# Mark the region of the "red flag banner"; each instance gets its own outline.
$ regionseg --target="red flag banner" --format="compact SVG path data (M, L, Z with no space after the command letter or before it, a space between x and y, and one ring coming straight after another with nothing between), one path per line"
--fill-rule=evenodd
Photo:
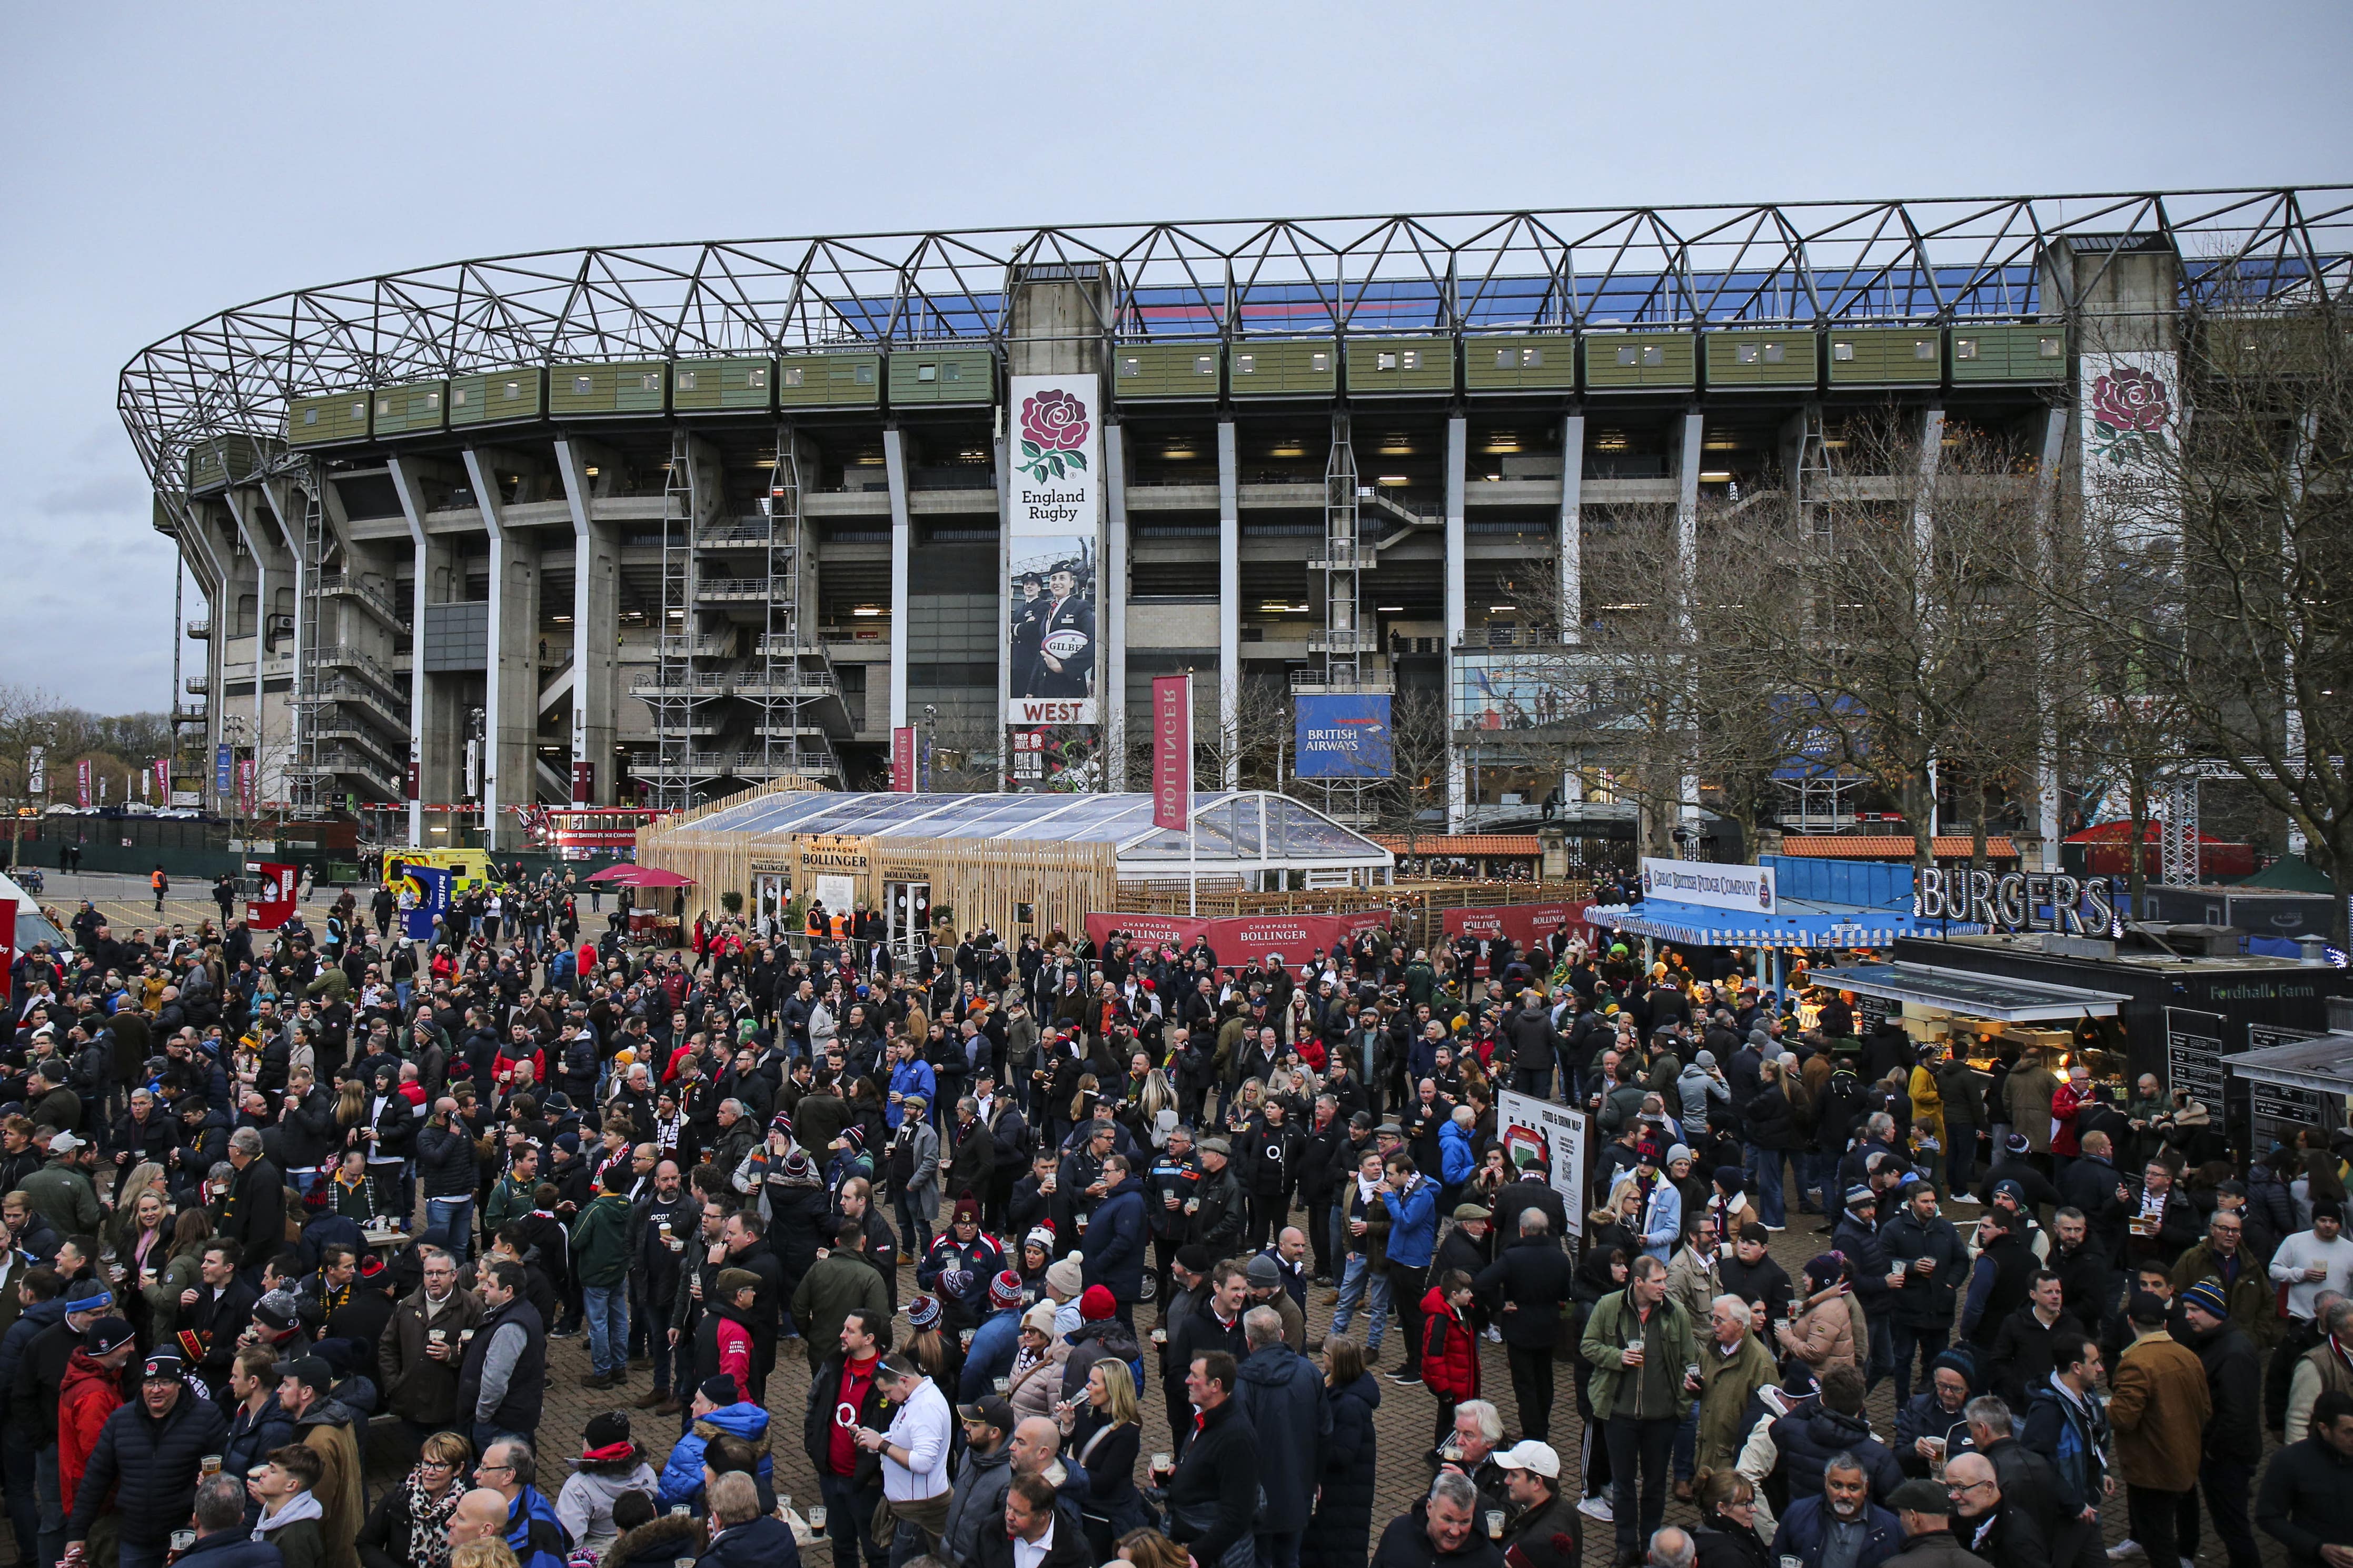
M1190 797L1192 791L1191 679L1189 674L1155 678L1153 682L1153 821L1157 827L1182 832L1188 828Z
M93 763L87 758L77 763L77 806L87 810L92 804L93 776Z
M596 762L592 759L575 759L572 764L571 786L570 791L572 805L583 806L589 805L594 800ZM413 787L410 798L414 798Z
M13 899L0 900L0 1006L13 1002L11 987L16 944L16 932L18 906Z
M893 728L892 737L891 791L896 793L914 793L916 789L916 730L911 726Z
M1556 902L1448 910L1442 912L1443 930L1449 938L1466 935L1485 941L1507 935L1523 951L1550 938L1554 933L1567 929L1571 936L1591 937L1584 914L1589 906ZM1484 959L1480 961L1481 972L1484 971Z

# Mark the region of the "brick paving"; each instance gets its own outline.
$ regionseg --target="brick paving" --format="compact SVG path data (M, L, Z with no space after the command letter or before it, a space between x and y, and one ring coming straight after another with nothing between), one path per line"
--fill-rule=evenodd
M671 1423L630 1407L651 1385L650 1371L633 1366L626 1390L589 1391L579 1386L588 1368L586 1337L553 1340L549 1346L549 1389L540 1436L550 1462L551 1494L566 1473L561 1466L591 1415L617 1406L629 1408L637 1435L658 1468L670 1445ZM1377 1479L1372 1531L1375 1541L1387 1520L1408 1510L1425 1491L1435 1405L1426 1388L1391 1384L1383 1375L1382 1404L1376 1415ZM809 1373L797 1341L781 1347L768 1391L777 1490L814 1501L818 1488L799 1440ZM42 900L69 917L79 899L90 898L121 930L151 927L157 920L142 878L100 875L69 877L50 870ZM1551 1440L1562 1453L1567 1484L1573 1489L1581 1433L1569 1365L1560 1365ZM1502 1346L1482 1342L1482 1391L1502 1413L1509 1443L1521 1430ZM1792 1214L1791 1228L1773 1240L1772 1252L1793 1277L1827 1242L1812 1231L1813 1218ZM370 1494L405 1474L406 1460L388 1424L379 1424L367 1454ZM180 889L195 896L166 898L164 921L190 925L217 916L206 884L186 883ZM1166 1400L1155 1371L1143 1404L1145 1455L1166 1447ZM1883 1382L1868 1399L1867 1413L1877 1434L1892 1443L1894 1415L1892 1384ZM2112 1546L2127 1536L2122 1488L2104 1509L2104 1541ZM1322 1338L1333 1312L1326 1290L1311 1289L1308 1312L1311 1340ZM2266 1568L2286 1568L2285 1549L2258 1531L2256 1539ZM2225 1555L2209 1523L2197 1561L2222 1564ZM1394 1323L1383 1347L1382 1374L1398 1365L1400 1344ZM1585 1521L1589 1551L1607 1553L1609 1526ZM1669 1523L1695 1523L1695 1510L1670 1499L1665 1518ZM314 931L339 889L302 906ZM819 1542L802 1549L830 1558L830 1547ZM1152 1309L1139 1310L1138 1329L1149 1326ZM902 1294L913 1292L911 1269L904 1275ZM2266 1458L2278 1443L2266 1432ZM1959 1224L1976 1211L1963 1205Z

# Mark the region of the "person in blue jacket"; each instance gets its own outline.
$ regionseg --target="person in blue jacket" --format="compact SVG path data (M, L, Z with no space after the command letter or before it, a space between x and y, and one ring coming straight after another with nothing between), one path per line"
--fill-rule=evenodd
M1842 1452L1829 1458L1824 1468L1822 1494L1794 1500L1782 1520L1771 1552L1785 1564L1794 1560L1804 1568L1820 1568L1832 1540L1846 1537L1841 1561L1852 1568L1876 1568L1901 1551L1905 1538L1896 1515L1870 1502L1870 1484L1864 1465L1855 1456Z
M1440 1129L1440 1178L1448 1194L1458 1194L1475 1173L1477 1162L1472 1142L1475 1114L1470 1106L1457 1106L1450 1118Z
M665 1509L683 1504L702 1512L703 1505L703 1458L709 1441L723 1436L734 1436L753 1444L759 1454L759 1480L773 1486L773 1461L768 1444L769 1414L762 1405L737 1400L733 1380L723 1374L708 1380L695 1391L689 1430L671 1449L659 1475L658 1501Z
M896 1045L897 1059L891 1072L884 1116L887 1125L895 1131L903 1118L905 1100L919 1097L926 1107L937 1103L937 1079L934 1068L921 1056L918 1042L903 1039Z
M1381 1201L1391 1219L1387 1240L1387 1277L1405 1336L1406 1360L1391 1380L1405 1384L1419 1384L1423 1328L1420 1303L1428 1289L1426 1276L1436 1248L1438 1184L1418 1171L1411 1155L1399 1152L1387 1161Z
M1133 1308L1139 1298L1148 1228L1143 1180L1133 1173L1128 1157L1114 1153L1105 1160L1102 1174L1107 1193L1088 1218L1088 1226L1080 1239L1084 1283L1103 1285L1113 1297L1119 1320L1133 1331Z
M992 1277L987 1297L989 1314L976 1329L958 1376L956 1403L972 1404L993 1392L996 1378L1009 1377L1018 1350L1023 1302L1023 1283L1018 1274L1008 1268Z

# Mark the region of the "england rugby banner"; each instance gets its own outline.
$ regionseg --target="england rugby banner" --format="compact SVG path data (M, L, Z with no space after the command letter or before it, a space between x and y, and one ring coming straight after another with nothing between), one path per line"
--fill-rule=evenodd
M2087 522L2104 538L2128 546L2147 542L2170 543L2181 522L2182 506L2177 481L2182 419L2179 355L2161 350L2116 353L2084 353L2080 357L2078 449Z
M1153 821L1157 827L1182 832L1189 828L1190 798L1193 792L1193 753L1191 731L1192 681L1188 674L1156 678L1153 680Z
M1587 1113L1545 1100L1507 1090L1498 1097L1496 1139L1504 1151L1507 1167L1517 1168L1523 1150L1535 1154L1537 1166L1562 1200L1570 1236L1581 1238L1586 1213L1588 1121Z
M1007 649L1008 708L1005 721L1011 726L1098 724L1097 544L1102 511L1099 377L1090 374L1010 377L1009 511L1010 611Z

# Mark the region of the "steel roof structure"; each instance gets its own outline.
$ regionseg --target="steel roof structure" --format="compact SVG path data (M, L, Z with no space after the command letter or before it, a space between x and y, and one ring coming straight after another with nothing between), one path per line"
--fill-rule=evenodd
M1898 324L2065 319L2081 298L2048 298L2047 248L2174 251L2188 309L2220 300L2284 307L2343 299L2353 276L2353 185L2239 190L1149 223L599 247L459 261L286 293L227 310L140 350L121 373L118 406L143 462L159 481L192 442L235 434L265 441L283 435L289 399L308 394L565 362L782 353L848 343L880 348L955 340L1002 342L1009 290L1025 278L1097 277L1105 284L1101 331L1124 341L1593 331L1632 326Z

